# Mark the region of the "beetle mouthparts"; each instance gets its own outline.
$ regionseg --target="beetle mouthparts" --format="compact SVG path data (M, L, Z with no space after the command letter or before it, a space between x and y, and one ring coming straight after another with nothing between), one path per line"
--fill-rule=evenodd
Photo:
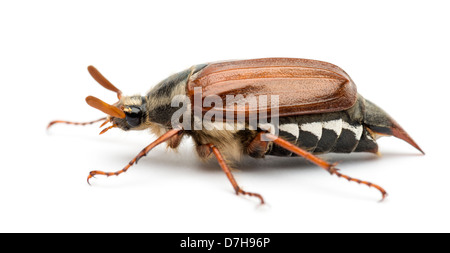
M100 135L104 134L104 133L113 128L117 127L117 125L113 124L112 125L108 127L103 129L99 134Z

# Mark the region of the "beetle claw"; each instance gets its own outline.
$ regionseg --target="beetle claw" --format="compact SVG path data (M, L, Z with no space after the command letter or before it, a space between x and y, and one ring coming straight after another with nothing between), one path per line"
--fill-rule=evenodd
M90 179L93 178L94 178L94 174L92 172L88 175L87 180L87 184L88 182L89 186L92 186L90 182Z

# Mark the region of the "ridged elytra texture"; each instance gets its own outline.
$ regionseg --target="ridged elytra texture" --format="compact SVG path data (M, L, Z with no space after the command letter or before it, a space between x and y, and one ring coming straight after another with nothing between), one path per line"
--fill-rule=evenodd
M265 58L259 59L220 62L209 64L190 79L187 86L189 96L193 99L194 95L194 88L200 87L202 92L202 98L212 95L216 95L222 98L224 107L221 109L225 118L226 111L232 111L236 114L248 114L257 111L260 107L252 109L247 106L242 110L238 109L232 104L226 104L226 96L240 94L244 96L279 95L279 103L278 108L280 117L340 111L345 110L353 106L357 99L357 89L350 77L340 68L332 64L316 60L289 58ZM271 106L269 97L267 108L269 113ZM203 113L212 109L203 107Z

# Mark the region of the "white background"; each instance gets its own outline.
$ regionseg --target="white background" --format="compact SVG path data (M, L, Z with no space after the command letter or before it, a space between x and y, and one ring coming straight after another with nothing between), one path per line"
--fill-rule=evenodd
M0 192L0 232L449 232L450 190L448 95L450 63L449 8L444 1L312 1L308 4L297 1L154 1L1 1L0 6L0 79L2 94ZM339 161L343 173L379 184L389 192L388 198L381 204L378 190L340 179L299 158L268 158L264 160L244 159L234 174L239 184L246 190L262 193L268 204L260 207L256 198L236 196L227 178L215 162L204 164L195 157L190 140L186 141L177 153L158 146L125 174L109 178L98 176L88 185L85 180L90 170L117 171L156 137L144 132L125 132L115 129L99 137L98 124L84 127L56 125L47 132L47 122L57 119L87 121L103 117L102 113L89 107L83 99L88 95L94 95L110 103L116 102L115 94L102 88L89 75L86 68L91 63L126 94L144 93L166 76L196 64L221 60L259 58L263 57L292 57L316 59L334 63L348 72L357 85L360 93L386 110L400 123L426 152L425 157L403 141L393 138L383 138L379 142L382 158L369 154L329 155L323 157L331 162Z

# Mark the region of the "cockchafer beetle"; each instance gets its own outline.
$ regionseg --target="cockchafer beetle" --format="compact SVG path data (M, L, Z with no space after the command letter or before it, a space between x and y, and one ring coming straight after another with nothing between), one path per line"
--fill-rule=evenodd
M88 71L95 80L105 88L117 93L119 101L111 105L91 96L86 97L86 102L91 106L109 115L96 121L79 123L66 121L52 121L48 126L58 123L85 125L101 121L113 123L99 134L116 127L126 131L148 129L160 137L144 149L122 169L115 172L91 171L87 180L97 175L113 176L123 173L156 146L164 142L172 149L176 149L185 135L193 138L198 156L205 160L214 156L230 181L236 193L257 197L264 204L264 198L258 193L245 191L238 185L232 174L227 161L237 160L244 154L258 159L267 156L301 156L337 176L378 189L384 199L387 194L383 188L375 184L350 177L339 172L336 167L315 155L325 153L378 152L377 138L384 136L394 136L405 141L423 153L421 149L396 121L376 105L360 96L352 79L340 68L330 63L314 60L290 58L265 58L259 59L228 61L197 65L169 77L158 84L145 95L125 96L92 66L88 66ZM277 98L268 102L268 95ZM227 103L230 96L235 99L231 103Z

